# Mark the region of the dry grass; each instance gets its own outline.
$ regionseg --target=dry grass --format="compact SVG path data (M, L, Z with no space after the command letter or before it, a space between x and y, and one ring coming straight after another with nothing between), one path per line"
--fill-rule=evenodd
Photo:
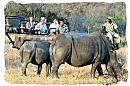
M47 77L45 76L46 74L45 69L45 65L43 65L43 68L40 76L36 75L37 67L37 66L30 64L29 65L27 69L27 76L23 76L21 75L20 60L19 54L17 49L13 49L8 43L8 41L6 38L5 47L5 65L6 63L5 78L4 76L5 80L9 83L24 84L56 84L113 84L115 83L115 79L113 77L106 75L100 77L99 78L97 74L96 77L98 78L91 78L90 73L91 65L79 68L70 66L71 65L66 64L66 63L60 66L59 71L59 75L60 79L52 78L51 76ZM120 49L117 54L119 58L123 58L127 56L127 47ZM102 65L103 69L103 71L105 74L107 73L105 68L104 65ZM126 75L125 78L128 78L128 75ZM126 62L125 63L126 65Z
M68 65L66 64L63 65L62 64L59 70L59 75L60 79L52 78L51 76L47 77L45 75L45 68L44 66L40 76L36 75L36 71L34 66L30 65L30 67L28 67L27 72L27 76L23 76L22 77L20 68L9 68L9 69L4 72L6 72L5 76L5 80L10 83L25 84L52 84L85 84L87 83L92 84L96 83L94 84L108 84L115 83L115 81L112 77L108 76L107 78L103 77L91 78L90 73L90 68L92 67L88 66L80 68L76 68Z
M122 64L123 64L123 68L126 69L127 69L127 65L128 57L128 48L126 47L121 47L117 52L118 61Z

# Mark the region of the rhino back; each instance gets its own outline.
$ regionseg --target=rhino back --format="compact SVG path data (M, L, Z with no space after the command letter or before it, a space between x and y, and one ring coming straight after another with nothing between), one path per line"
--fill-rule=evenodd
M106 41L104 40L107 40L103 38L101 34L92 34L84 36L79 36L81 35L76 36L72 34L71 35L73 38L73 40L72 40L74 48L72 48L72 55L70 60L70 64L76 66L82 66L90 64L94 62L95 58L100 58L98 59L105 62L108 60L104 61L105 57L106 59L109 57L107 57L109 53L108 54L108 49Z
M27 41L21 46L20 50L20 54L22 58L21 58L23 62L30 61L32 62L30 63L37 64L41 64L45 62L49 59L50 59L49 49L50 43L46 42L32 41Z
M35 62L33 63L38 64L42 64L47 62L48 60L49 62L50 56L49 51L50 43L48 42L42 42L36 41L32 41L34 45L35 43L36 47L36 51L35 56L33 59Z
M31 54L34 52L35 46L35 45L29 41L26 41L21 47L19 51L20 53L22 63L23 62L27 62L30 58Z
M92 63L95 57L98 52L98 49L97 42L94 41L96 40L89 38L91 37L86 36L88 37L81 37L73 38L73 46L72 50L71 63L75 66L82 66L87 65Z

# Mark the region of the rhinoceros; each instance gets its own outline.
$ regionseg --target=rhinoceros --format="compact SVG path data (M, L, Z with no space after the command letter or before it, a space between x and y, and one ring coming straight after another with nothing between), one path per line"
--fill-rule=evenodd
M19 52L20 52L22 67L22 74L26 76L26 69L28 64L30 63L34 64L39 66L38 67L37 74L40 75L42 68L42 64L45 63L46 63L46 76L48 76L51 68L51 63L49 50L50 44L49 42L45 42L33 41L26 41L20 48Z
M112 48L111 43L108 38L106 38L103 34L99 32L96 32L85 36L81 36L73 33L71 34L67 33L63 34L59 34L55 40L54 40L50 46L50 56L52 63L52 76L55 77L59 78L58 75L58 70L61 64L65 63L66 61L69 65L77 67L81 67L92 64L93 65L91 71L91 76L94 77L95 77L95 71L97 70L100 76L101 75L103 74L101 66L101 64L106 64L108 68L108 73L116 78L117 82L118 80L117 76L119 75L120 76L121 67L119 67L119 64L117 60L116 53Z

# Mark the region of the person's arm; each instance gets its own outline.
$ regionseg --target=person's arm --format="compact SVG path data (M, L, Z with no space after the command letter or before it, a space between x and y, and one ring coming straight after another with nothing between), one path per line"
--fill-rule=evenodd
M117 28L117 35L118 33L121 38L121 33L120 28Z
M52 28L52 24L50 24L49 28Z
M35 22L32 22L32 26L31 24L30 28L33 29L35 28Z
M121 35L120 30L116 24L114 24L114 27L115 33L119 34L120 37Z
M59 25L56 29L56 34L59 34L60 32L59 28L61 27Z
M104 24L103 23L101 32L102 32L105 36L107 32L108 33L106 29L106 25Z
M41 30L40 25L41 24L37 24L34 29L35 30Z
M26 29L28 29L28 23L30 22L27 22L26 25Z
M46 33L47 32L47 28L46 24L42 24L44 25L40 28L40 31Z
M60 26L58 25L60 24L57 24L56 30L57 32Z
M46 31L47 29L48 31L46 23L44 27Z
M66 24L64 28L65 32L65 33L69 32L68 26Z
M115 33L118 33L118 28L116 24L113 24L113 28Z

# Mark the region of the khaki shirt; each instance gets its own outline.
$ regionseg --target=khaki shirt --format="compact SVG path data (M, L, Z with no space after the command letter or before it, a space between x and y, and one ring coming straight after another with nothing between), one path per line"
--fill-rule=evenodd
M106 27L106 30L107 32L112 34L113 32L114 34L116 29L117 31L117 27L118 28L116 24L112 23L113 24L109 24L108 22L103 25L104 26Z
M103 25L104 27L105 25L106 31L109 32L105 35L110 38L109 39L112 41L112 36L117 37L113 40L115 41L113 42L120 43L120 38L119 33L118 35L115 31L116 29L118 32L118 28L117 25L113 23L111 24L109 24L108 22Z
M68 27L65 23L63 27L60 27L60 25L58 29L60 33L65 33L69 32L69 31Z

